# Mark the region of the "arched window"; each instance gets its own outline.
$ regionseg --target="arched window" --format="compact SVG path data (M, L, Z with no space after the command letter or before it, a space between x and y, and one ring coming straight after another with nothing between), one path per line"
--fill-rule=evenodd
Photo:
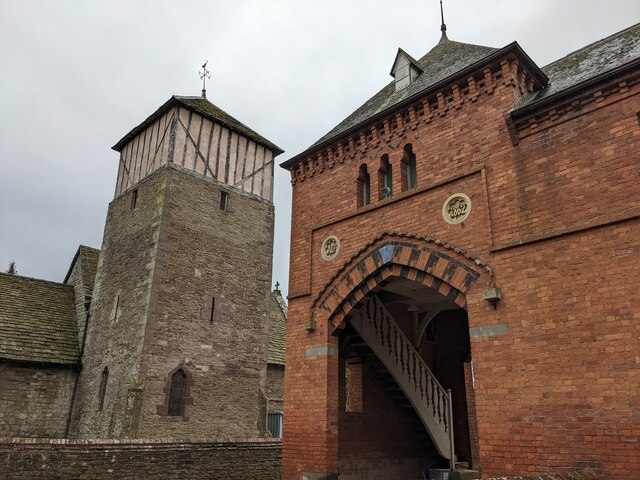
M106 394L108 382L109 372L108 367L105 366L102 372L98 395L99 395L99 401L98 410L99 412L103 411Z
M170 390L168 408L167 414L170 416L182 416L184 412L185 397L187 376L183 370L179 369L172 375Z
M403 191L410 189L416 186L417 182L417 176L416 157L413 152L411 144L407 144L404 148L402 176L402 185Z
M360 167L357 185L358 207L366 206L370 204L370 176L367 169L367 166L364 164Z
M392 196L392 168L389 162L389 158L386 154L381 157L379 170L378 171L378 184L380 188L378 198L379 199Z

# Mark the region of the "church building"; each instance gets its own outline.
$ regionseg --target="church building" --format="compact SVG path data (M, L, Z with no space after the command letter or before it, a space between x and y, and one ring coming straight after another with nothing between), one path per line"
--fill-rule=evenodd
M640 24L585 47L541 69L516 42L497 49L449 40L443 20L441 41L418 60L400 48L391 65L392 81L308 149L280 165L290 172L293 186L292 226L283 455L283 480L427 479L429 469L453 469L452 478L484 478L589 469L607 478L632 479L640 469L640 306L638 275L640 263Z
M244 438L281 434L286 306L279 289L270 292L274 228L273 185L274 159L282 150L203 97L172 97L113 147L120 155L115 197L109 206L101 250L80 246L63 284L0 273L0 437L34 437L106 439L139 438L145 439Z

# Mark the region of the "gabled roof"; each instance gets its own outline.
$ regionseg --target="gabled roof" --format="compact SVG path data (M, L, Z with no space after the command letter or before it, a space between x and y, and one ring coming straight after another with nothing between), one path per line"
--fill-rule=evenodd
M79 349L73 286L48 281L0 273L0 358L8 360L75 365L79 360Z
M266 147L274 152L274 157L284 152L283 150L242 123L203 97L187 96L172 96L170 99L138 126L133 129L111 148L119 152L134 138L163 115L168 110L177 105L181 106L208 119L218 123L241 135L254 141Z
M545 88L528 96L515 112L527 110L529 106L537 106L560 95L568 93L576 88L581 88L592 82L598 81L602 76L608 73L615 74L618 69L633 63L640 64L640 22L626 29L584 47L542 68L543 72L548 76L549 82Z
M80 265L85 295L85 298L89 298L92 296L95 279L97 272L97 268L100 252L100 250L88 246L80 245L72 261L68 271L63 282L65 285L68 281L73 269L77 262L80 262Z
M395 74L397 66L398 60L403 56L420 72L422 72L422 68L417 60L416 60L410 55L401 48L398 48L398 51L394 60L390 73L391 77L395 77Z
M433 48L417 62L417 67L422 70L422 74L408 87L397 92L395 90L395 82L392 81L313 145L314 147L326 141L367 120L375 115L400 103L404 100L417 94L486 57L499 49L446 40L440 43Z
M268 359L268 364L285 365L286 324L287 320L287 306L279 290L276 290L271 293L270 304L269 342Z

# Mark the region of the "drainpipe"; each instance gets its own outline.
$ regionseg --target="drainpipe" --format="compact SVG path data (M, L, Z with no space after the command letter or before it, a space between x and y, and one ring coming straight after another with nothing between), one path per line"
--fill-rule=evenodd
M91 302L89 299L85 299L84 308L85 306L85 322L82 341L80 345L79 362L77 373L74 383L73 391L66 424L64 437L68 439L71 420L75 404L78 385L83 362L83 356L89 324L90 314L90 306Z

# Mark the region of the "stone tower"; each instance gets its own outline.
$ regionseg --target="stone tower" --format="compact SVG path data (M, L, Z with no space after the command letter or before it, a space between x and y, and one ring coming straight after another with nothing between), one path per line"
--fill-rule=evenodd
M112 147L121 154L114 199L109 206L94 293L84 341L82 363L73 412L71 435L82 438L163 437L175 438L256 435L266 428L265 384L267 359L269 302L274 219L272 199L274 159L282 150L202 97L173 97Z

